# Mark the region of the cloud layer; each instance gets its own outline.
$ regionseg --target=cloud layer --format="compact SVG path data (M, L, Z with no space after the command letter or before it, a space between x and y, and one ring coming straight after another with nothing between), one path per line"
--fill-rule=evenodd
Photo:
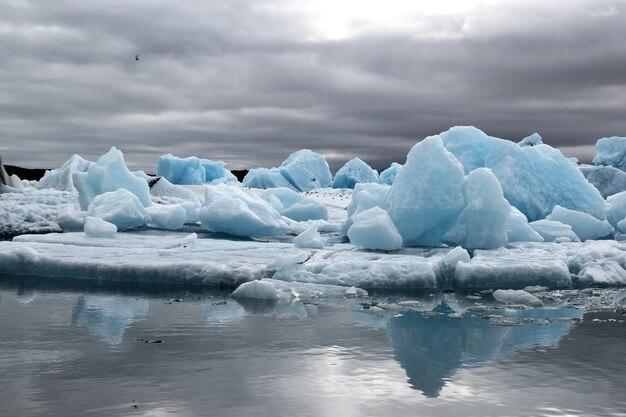
M5 163L33 167L57 167L74 153L93 160L113 145L123 150L129 166L153 172L158 156L165 153L225 160L231 169L278 165L292 151L307 147L325 154L334 170L357 154L377 169L387 167L391 161L403 162L408 150L419 140L455 125L474 125L495 136L518 140L536 131L550 144L588 161L594 154L593 144L600 137L626 134L626 45L626 2L597 0L561 2L517 1L486 3L458 13L411 13L396 22L345 21L342 36L324 32L318 16L334 17L332 9L314 11L306 7L297 8L284 1L231 0L227 2L187 1L102 1L62 0L53 2L0 0L0 55L0 151Z

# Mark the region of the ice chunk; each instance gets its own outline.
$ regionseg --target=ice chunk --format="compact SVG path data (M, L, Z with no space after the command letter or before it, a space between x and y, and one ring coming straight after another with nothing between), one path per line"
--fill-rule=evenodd
M390 167L381 172L379 178L379 182L382 184L392 185L397 173L403 165L393 162Z
M319 154L307 149L302 149L290 155L279 167L280 172L297 191L308 191L320 188L328 188L331 184L332 178L328 164L323 155Z
M40 189L50 188L62 191L76 192L73 180L73 174L80 172L87 172L95 163L88 161L77 155L73 155L70 159L65 162L61 167L53 170L47 170L41 180L36 184L35 188Z
M230 171L224 168L225 164L221 161L212 161L195 157L179 158L171 154L161 155L157 163L157 170L156 175L164 177L173 184L198 185L206 183L235 182L237 181Z
M483 132L473 127L455 127L440 135L447 150L454 154L462 164L466 174L479 167L489 167L500 182L505 197L511 205L515 206L531 221L545 218L556 205L587 213L599 219L604 219L604 201L598 190L586 180L578 168L562 155L560 151L544 144L522 147L510 141L488 136Z
M137 196L124 188L117 189L119 190L104 193L96 196L88 207L88 215L102 219L117 226L117 229L121 231L143 226L151 219L147 213L145 208Z
M72 177L74 185L79 192L79 202L82 210L87 210L93 199L97 196L104 193L121 189L125 189L134 194L144 207L151 206L151 201L148 183L144 180L133 175L128 169L125 164L122 152L113 147L110 151L99 158L95 165L91 165L87 171L74 173Z
M565 238L572 242L576 242L581 241L573 231L571 226L558 221L542 220L537 220L528 224L544 239L545 242L554 242L561 238Z
M261 280L256 280L254 281L246 282L240 285L231 295L236 298L245 298L265 300L272 300L276 301L279 300L276 288L272 282Z
M352 224L352 217L357 214L374 207L379 207L386 210L386 198L390 187L388 185L371 183L360 183L355 185L351 200L347 207L347 218L343 225L342 231L345 235Z
M534 307L539 307L543 306L543 302L538 298L531 294L523 290L504 290L501 289L494 291L493 296L496 300L506 304L519 304Z
M237 186L231 186L223 184L207 187L204 206L199 210L199 217L203 228L209 231L227 233L232 235L253 237L285 234L288 230L288 226L279 213L273 208L271 204L257 196L245 192Z
M525 138L517 144L521 147L532 146L543 144L543 142L541 136L537 133L533 133L533 134Z
M23 191L25 189L24 185L22 181L17 175L13 174L9 176L9 178L10 186L14 188L19 191Z
M514 242L521 242L525 241L532 242L543 242L544 239L531 227L529 225L526 216L515 207L511 207L511 211L507 223L507 235L509 243Z
M597 188L604 198L626 190L626 172L611 166L580 165L579 168L588 181Z
M155 228L170 230L178 230L182 228L187 221L187 212L182 204L178 204L164 205L156 204L145 209L150 218L146 225Z
M379 183L378 173L363 161L357 157L350 160L342 167L339 170L336 174L332 184L332 188L348 188L353 189L357 183Z
M470 262L470 256L466 249L465 249L460 246L458 246L453 249L446 253L446 254L441 260L441 264L445 266L456 266L460 262Z
M464 188L467 205L460 214L455 225L443 238L444 242L454 244L473 249L478 248L489 249L501 247L507 244L507 223L510 212L510 205L504 197L499 182L490 170L486 168L478 168L468 175Z
M430 136L414 146L408 154L406 164L398 173L387 197L388 212L402 237L405 245L414 245L437 246L441 244L442 237L452 228L465 205L465 199L462 192L464 178L463 167L453 154L444 148L441 136Z
M608 138L602 138L596 142L596 154L592 162L596 165L612 166L626 172L626 137L610 137Z
M99 218L95 217L87 216L84 220L84 232L88 237L110 238L115 237L117 231L117 227L113 224Z
M402 245L402 238L394 224L386 211L378 207L373 207L352 217L352 224L347 233L352 244L360 248L384 250L388 251L399 249Z
M84 227L84 220L88 213L86 211L82 211L69 208L60 213L57 218L57 223L63 232L76 232L83 231Z
M273 188L265 191L259 197L267 201L282 215L291 219L298 221L319 220L317 219L328 220L328 209L321 203L292 190L287 188Z
M617 223L625 218L626 218L626 191L623 191L607 198L606 205L607 219L610 224L615 228L617 228Z
M150 185L150 193L152 197L171 198L197 203L201 202L200 197L192 191L177 185L172 184L165 177L159 177Z
M287 188L294 188L291 184L280 172L277 168L273 168L269 169L265 168L256 168L250 170L243 179L242 184L247 187L253 188L266 189L282 187Z
M314 225L307 229L303 232L298 235L294 240L294 246L297 248L307 248L320 249L324 247L324 241L318 232L318 228Z
M571 226L573 232L578 236L580 240L585 241L591 239L597 239L610 237L613 232L613 229L607 220L599 220L589 214L567 209L557 205L546 219L546 220L557 221Z

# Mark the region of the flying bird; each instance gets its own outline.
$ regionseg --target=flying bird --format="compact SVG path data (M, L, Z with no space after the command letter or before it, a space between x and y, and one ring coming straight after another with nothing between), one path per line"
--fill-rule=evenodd
M137 61L139 61L139 54L136 54L135 59Z

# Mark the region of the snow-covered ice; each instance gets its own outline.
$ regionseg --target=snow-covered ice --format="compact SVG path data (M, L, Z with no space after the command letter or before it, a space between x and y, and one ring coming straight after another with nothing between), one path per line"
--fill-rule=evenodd
M95 164L84 159L78 155L73 155L70 159L65 162L62 166L56 169L46 171L43 178L40 179L36 185L36 189L43 189L50 188L62 191L67 191L72 192L76 191L73 180L73 174L80 172L85 172Z

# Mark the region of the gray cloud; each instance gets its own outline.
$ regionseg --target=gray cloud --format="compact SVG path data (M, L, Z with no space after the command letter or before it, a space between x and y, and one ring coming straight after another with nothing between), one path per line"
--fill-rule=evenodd
M222 2L110 2L67 0L53 2L0 0L0 55L0 151L6 163L35 167L56 167L75 152L93 160L114 145L123 150L130 167L153 171L158 156L167 152L224 160L231 169L278 165L290 152L306 147L326 154L334 170L352 156L359 156L380 170L393 161L403 162L407 152L417 141L455 125L474 125L495 136L518 140L537 130L546 142L588 161L598 137L626 134L626 50L625 1L579 0L562 5L515 1L482 7L463 15L413 16L410 25L365 31L341 40L315 38L307 15L283 8L278 0L262 3L250 0ZM140 52L140 63L133 59Z

